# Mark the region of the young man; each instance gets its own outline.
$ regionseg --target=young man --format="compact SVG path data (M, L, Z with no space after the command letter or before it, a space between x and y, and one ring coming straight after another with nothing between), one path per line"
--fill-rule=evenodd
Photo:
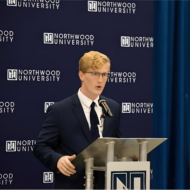
M81 81L81 87L78 91L78 93L59 102L53 105L48 108L46 118L41 129L33 152L38 159L47 167L55 172L54 188L63 189L85 189L84 184L85 168L75 168L71 161L82 151L100 136L107 137L122 137L119 129L120 113L120 107L118 103L103 96L100 96L106 84L109 72L110 72L110 59L105 55L95 51L91 51L84 54L82 58L79 61L79 77ZM100 117L102 114L102 108L99 106L98 101L100 97L105 99L112 112L115 117L105 117L104 125L103 128L98 128L97 124L100 124ZM94 187L96 189L104 189L104 172L95 172Z

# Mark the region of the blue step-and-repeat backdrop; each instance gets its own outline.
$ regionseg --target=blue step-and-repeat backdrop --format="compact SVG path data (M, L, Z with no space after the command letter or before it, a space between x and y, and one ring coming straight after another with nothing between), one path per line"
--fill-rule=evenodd
M29 188L52 188L53 176L48 169L39 162L32 153L34 144L45 116L46 110L48 106L76 93L80 87L80 81L78 75L78 62L84 53L93 50L106 54L111 59L111 75L102 94L115 100L121 104L121 120L122 132L124 137L152 137L152 116L153 112L152 93L152 61L154 41L153 36L153 1L74 1L46 0L1 0L0 5L0 115L0 188Z

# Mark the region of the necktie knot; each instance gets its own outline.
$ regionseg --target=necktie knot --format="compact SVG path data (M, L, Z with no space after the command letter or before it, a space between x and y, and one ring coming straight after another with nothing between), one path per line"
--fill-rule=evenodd
M95 106L95 102L92 102L91 106L92 110Z

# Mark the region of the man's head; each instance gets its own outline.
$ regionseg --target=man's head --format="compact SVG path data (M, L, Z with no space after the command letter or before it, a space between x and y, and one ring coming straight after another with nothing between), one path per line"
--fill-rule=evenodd
M93 100L99 95L101 94L104 88L107 81L107 76L110 71L110 65L111 67L110 60L106 55L96 51L91 51L89 52L84 54L79 61L79 76L82 84L81 88L81 92L89 98Z

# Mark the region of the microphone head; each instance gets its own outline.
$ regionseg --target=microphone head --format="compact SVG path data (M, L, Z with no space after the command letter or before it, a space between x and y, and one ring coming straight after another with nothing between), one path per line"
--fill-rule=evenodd
M104 113L108 116L113 117L113 115L109 107L106 102L106 100L100 98L98 101L99 105L103 108L103 113Z
M98 102L101 107L101 105L104 101L105 102L107 101L101 98L99 98Z

